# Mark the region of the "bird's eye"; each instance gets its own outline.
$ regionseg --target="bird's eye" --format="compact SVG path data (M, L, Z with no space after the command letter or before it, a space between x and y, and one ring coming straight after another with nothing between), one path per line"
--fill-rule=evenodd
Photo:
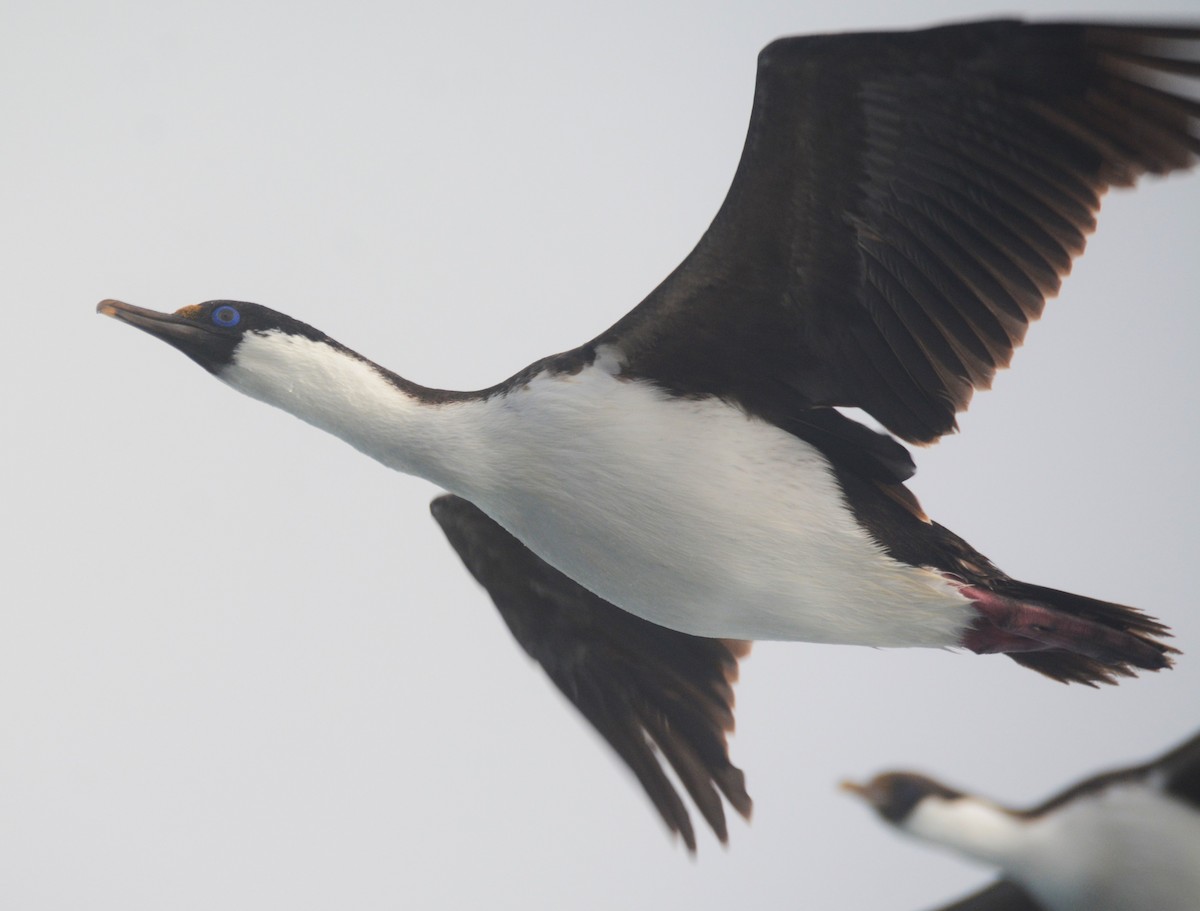
M240 321L240 312L235 308L228 305L223 305L216 308L212 313L211 317L214 324L218 326L227 328L236 326Z

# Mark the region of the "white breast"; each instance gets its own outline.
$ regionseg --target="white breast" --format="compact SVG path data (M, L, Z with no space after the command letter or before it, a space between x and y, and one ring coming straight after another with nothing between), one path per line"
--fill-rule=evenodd
M656 623L699 635L756 639L792 639L880 646L955 645L968 619L966 600L936 573L902 564L887 557L852 518L824 456L803 441L718 400L671 398L647 383L616 378L612 362L603 358L574 376L543 376L489 404L484 459L494 468L466 479L462 492L549 562L607 600Z

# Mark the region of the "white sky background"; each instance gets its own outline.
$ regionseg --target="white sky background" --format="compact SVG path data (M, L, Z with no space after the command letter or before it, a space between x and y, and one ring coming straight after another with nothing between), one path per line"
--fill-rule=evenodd
M1056 685L1002 658L792 644L759 646L744 665L733 751L757 804L752 826L734 822L728 851L704 834L695 863L669 838L630 775L522 654L427 514L430 485L385 471L338 441L223 387L167 346L92 313L104 296L164 310L219 296L261 302L310 322L419 383L476 389L596 334L638 301L690 250L721 202L741 150L758 48L781 34L927 24L993 14L1195 17L1194 3L1069 3L1012 9L973 3L542 4L220 3L6 3L0 11L0 275L3 281L3 534L0 611L0 905L16 909L517 908L919 909L986 881L988 873L901 840L834 788L840 777L911 765L1014 803L1033 801L1092 770L1149 756L1191 733L1200 721L1200 610L1195 595L1199 386L1200 177L1177 178L1111 197L1088 253L995 392L978 396L961 435L919 455L915 487L928 511L1021 579L1142 606L1171 623L1185 652L1177 669L1100 691Z

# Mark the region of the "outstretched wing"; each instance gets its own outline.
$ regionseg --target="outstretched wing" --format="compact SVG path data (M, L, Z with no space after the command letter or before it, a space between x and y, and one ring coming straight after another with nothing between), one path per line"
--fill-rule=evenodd
M738 660L749 651L749 643L695 637L649 623L606 602L548 565L470 502L448 494L433 501L430 509L472 575L486 588L516 640L631 768L670 830L681 834L689 849L695 851L695 836L688 810L661 766L658 751L665 757L718 837L725 842L727 831L720 792L746 818L752 810L743 775L729 760L726 735L734 726L732 685L737 676Z
M818 406L858 406L905 440L926 443L955 428L955 415L1005 365L1082 250L1107 187L1131 185L1144 172L1163 174L1192 165L1200 151L1200 103L1193 97L1200 74L1200 29L995 21L903 33L850 34L780 39L760 53L753 106L744 151L727 198L695 250L645 301L594 342L618 348L629 375L650 378L680 392L718 395L796 433Z

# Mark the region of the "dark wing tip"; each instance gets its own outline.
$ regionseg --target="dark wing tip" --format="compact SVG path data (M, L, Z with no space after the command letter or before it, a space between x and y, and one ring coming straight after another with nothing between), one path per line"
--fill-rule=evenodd
M864 96L867 187L881 192L865 194L859 242L869 264L865 286L873 296L876 325L904 369L889 389L874 384L867 392L878 400L864 407L905 439L927 443L953 427L951 418L1008 363L1047 299L1055 295L1094 226L1102 195L1109 186L1129 186L1146 173L1163 175L1193 167L1200 152L1200 107L1195 80L1200 74L1200 42L1195 27L1000 23L970 24L924 33L930 49L941 53L943 95L928 93L940 74L919 72L883 74ZM907 412L899 407L907 382L915 382L922 395L944 409L940 421L928 421L908 396Z

